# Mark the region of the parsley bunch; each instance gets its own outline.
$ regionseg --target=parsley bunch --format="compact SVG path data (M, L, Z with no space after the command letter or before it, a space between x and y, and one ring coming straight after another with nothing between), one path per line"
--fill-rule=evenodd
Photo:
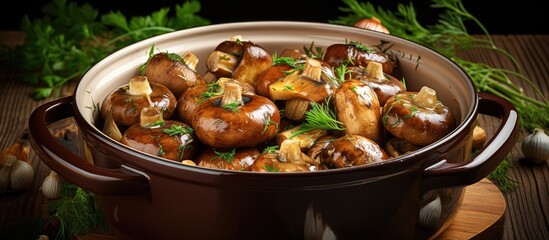
M163 8L146 16L136 16L128 18L118 11L100 15L98 10L87 4L80 5L66 0L53 0L42 8L43 15L41 19L31 19L26 15L22 21L21 30L26 33L26 39L24 44L15 48L0 47L0 61L21 68L27 73L23 80L36 86L33 95L33 99L43 99L51 96L67 83L72 80L77 80L95 64L108 55L115 51L138 41L157 35L178 30L210 24L209 20L196 15L200 10L201 6L198 0L189 0L180 5L176 5L173 14L170 15L170 8Z

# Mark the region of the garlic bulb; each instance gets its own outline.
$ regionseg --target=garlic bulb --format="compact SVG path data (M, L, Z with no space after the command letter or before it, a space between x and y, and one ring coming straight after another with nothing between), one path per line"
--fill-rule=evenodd
M439 196L437 195L436 199L435 199L423 207L421 209L419 213L418 220L419 224L420 224L425 227L430 228L435 228L439 221L441 216L442 210L441 200Z
M44 180L41 187L41 190L45 197L49 199L56 199L60 197L61 196L62 184L63 183L61 178L56 172L52 171L50 173Z
M549 135L545 134L544 130L540 128L536 128L533 133L524 138L521 147L522 147L522 151L525 157L529 160L535 163L541 163L545 161L549 161Z
M357 27L372 30L384 33L390 34L390 32L386 27L381 24L381 20L375 17L372 17L368 19L362 19L355 23L354 26Z
M9 175L9 184L12 190L17 191L25 189L32 184L34 177L34 171L31 165L24 161L18 159L13 162L11 171Z
M9 186L9 175L11 171L11 163L10 166L5 166L0 169L0 193L1 193L7 190Z

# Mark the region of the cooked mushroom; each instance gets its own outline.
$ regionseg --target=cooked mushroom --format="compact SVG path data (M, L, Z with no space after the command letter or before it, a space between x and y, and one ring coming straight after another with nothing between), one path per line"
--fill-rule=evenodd
M383 126L381 123L381 108L376 94L367 83L354 79L350 79L340 84L339 88L335 90L334 99L335 111L337 116L337 120L345 124L345 133L349 135L358 135L366 137L376 142L381 142L383 137Z
M262 47L250 41L243 41L240 36L236 36L228 40L220 43L210 55L208 56L207 65L208 72L213 74L217 78L226 77L235 79L249 84L255 88L257 85L257 81L260 74L266 69L271 66L272 58L270 54Z
M270 85L270 95L272 100L286 100L285 111L285 117L292 120L303 120L305 112L309 107L309 102L323 102L327 97L332 95L334 90L330 82L323 78L322 65L320 61L310 58L308 58L302 71L295 71L283 78L275 82Z
M199 74L195 71L198 60L197 56L188 52L181 56L175 53L162 52L154 54L147 62L145 66L145 73L150 82L159 83L167 87L177 98L187 89L196 85L205 84L205 82Z
M293 67L287 64L281 64L277 65L273 65L265 70L258 78L257 85L256 89L258 94L265 97L270 98L270 92L269 88L271 84L282 78L286 76L286 72L290 71L290 70L294 69Z
M387 142L385 146L385 150L391 158L392 157L396 157L401 156L419 149L421 147L410 143L407 141L403 139L396 138L392 138L387 141Z
M258 94L266 97L270 99L270 91L269 89L271 84L285 77L289 73L297 67L301 66L305 63L306 55L303 54L296 50L285 49L281 55L273 60L272 65L265 70L258 78L258 83L256 88Z
M406 92L395 95L388 100L382 110L382 122L386 130L396 137L406 140L412 144L420 146L424 146L434 142L448 134L455 126L455 121L454 116L450 109L437 99L436 91L424 85L419 92Z
M141 110L145 107L149 107L154 106L162 109L164 119L170 119L176 109L177 99L169 89L162 85L157 83L149 83L147 77L143 76L136 76L131 79L130 80L129 84L120 87L107 96L102 103L100 112L103 119L107 119L109 114L112 114L112 118L118 127L128 127L138 123Z
M302 152L300 148L300 142L289 139L282 141L279 152L268 152L260 154L250 168L251 171L264 172L306 172L318 170L318 163Z
M147 107L142 109L140 116L140 122L133 125L124 132L121 143L140 151L163 158L180 162L186 159L190 159L195 156L197 149L197 143L192 128L187 124L174 120L164 120L162 117L162 110L157 107Z
M328 143L328 144L322 151L320 157L321 162L330 168L342 168L363 165L384 161L389 159L389 157L385 151L375 141L359 135L346 135Z
M333 44L327 47L323 60L334 67L338 67L342 65L351 66L359 66L366 67L370 61L382 63L384 73L391 74L396 65L396 60L392 56L370 47L366 46L359 42L353 41L346 44Z
M255 91L253 87L246 83L240 82L233 79L225 78L221 78L214 83L203 85L198 85L190 88L185 91L177 100L177 108L178 118L185 123L192 125L192 119L194 116L196 108L203 102L208 99L212 97L221 95L223 93L223 89L226 82L233 82L241 85L244 94L255 94Z
M322 163L321 158L321 154L324 149L333 141L339 138L338 136L331 135L327 135L319 138L315 141L313 145L309 147L309 148L306 152L306 154L316 162L320 163L319 169L327 169L327 167L323 164Z
M253 147L275 137L278 132L278 128L280 123L280 114L276 105L269 99L258 95L242 94L242 90L240 84L230 83L226 83L223 95L211 98L200 104L196 111L192 122L192 126L201 142L211 147L218 148L228 148Z
M358 79L367 82L370 87L375 91L381 106L383 106L388 99L398 93L406 91L406 89L403 83L394 77L390 75L383 72L381 64L377 62L370 62L366 68L358 66L351 66L347 67L347 70L351 79Z
M255 161L257 157L260 153L256 148L242 148L227 150L222 150L210 148L205 149L196 157L195 162L197 162L199 166L217 169L233 170L240 171L249 171L251 166Z
M298 142L302 150L304 151L306 150L314 144L316 140L328 134L326 130L318 129L316 129L306 132L300 134L295 136L292 136L295 132L301 128L301 126L297 126L290 129L281 132L277 134L276 139L277 144L280 145L284 141L288 139L291 139Z

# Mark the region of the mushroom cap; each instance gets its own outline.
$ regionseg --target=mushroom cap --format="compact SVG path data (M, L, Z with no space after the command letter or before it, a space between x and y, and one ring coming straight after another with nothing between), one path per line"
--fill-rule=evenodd
M123 127L129 127L139 122L140 113L142 108L151 106L146 97L142 95L132 95L128 94L128 83L116 89L110 94L105 99L102 103L100 112L104 120L108 115L108 111L112 111L112 118L117 125ZM176 110L177 103L177 99L169 89L163 85L150 82L150 86L152 90L150 97L153 106L163 109L163 119L170 119Z
M240 106L236 112L224 108L219 105L223 96L214 97L209 99L201 104L196 111L192 124L194 130L199 139L206 145L216 148L229 148L252 147L256 146L275 137L278 132L278 126L280 123L280 114L276 105L270 100L262 96L243 94L244 105Z
M406 140L412 144L420 146L424 146L432 143L445 136L455 128L455 117L448 107L444 105L439 101L435 103L435 107L430 109L419 107L413 103L412 97L418 92L405 92L396 95L388 99L382 110L382 123L387 131L396 137Z

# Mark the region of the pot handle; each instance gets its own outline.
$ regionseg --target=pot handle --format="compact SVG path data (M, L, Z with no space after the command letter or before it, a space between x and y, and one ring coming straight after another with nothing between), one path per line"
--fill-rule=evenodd
M137 174L123 167L116 169L109 169L96 166L89 163L76 154L66 148L53 136L48 128L48 124L60 120L74 116L73 100L73 96L68 96L50 102L40 106L33 111L29 119L29 139L34 151L40 159L54 171L70 182L75 184L82 188L92 192L104 195L138 195L149 197L150 191L147 176Z
M443 160L441 164L437 164L424 170L421 192L425 193L431 190L441 188L465 186L476 183L490 174L501 162L508 154L514 146L519 136L519 116L514 106L507 100L501 97L485 93L479 93L479 113L496 117L501 119L501 123L498 129L490 140L480 149L478 154L470 161L462 163L448 163Z

